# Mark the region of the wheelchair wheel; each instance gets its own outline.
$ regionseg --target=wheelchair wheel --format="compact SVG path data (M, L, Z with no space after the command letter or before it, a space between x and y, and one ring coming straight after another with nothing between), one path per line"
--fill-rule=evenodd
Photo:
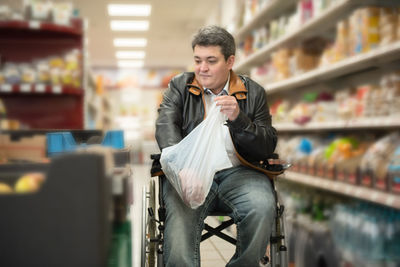
M154 213L156 209L155 204L155 184L154 179L150 181L148 192L145 186L143 189L142 204L142 263L142 267L155 267L156 261L156 242L153 241L156 240L156 224L155 219L150 216L148 211L151 207Z

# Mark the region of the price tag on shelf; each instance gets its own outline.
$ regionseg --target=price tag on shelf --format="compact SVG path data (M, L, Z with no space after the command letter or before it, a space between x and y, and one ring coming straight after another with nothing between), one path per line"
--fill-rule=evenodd
M371 196L371 199L372 201L376 201L378 198L378 193L377 192L373 192Z
M12 85L8 84L2 84L0 88L2 92L12 92Z
M43 84L37 84L35 85L35 89L34 91L38 93L44 93L46 89L45 85Z
M30 20L32 21L29 21L28 27L32 29L40 29L41 23L38 21Z
M31 84L21 84L20 88L20 92L25 93L30 93L31 91Z
M386 197L386 205L391 206L393 205L395 201L395 197L390 195Z
M345 188L345 192L347 195L351 193L349 192L353 191L351 190L352 188L351 187L347 185Z
M355 195L356 197L360 197L362 193L362 189L361 188L357 188L356 192L355 190Z
M338 191L340 187L341 186L337 183L334 183L333 186L333 190Z
M52 92L55 94L61 94L62 92L62 87L59 85L56 85L52 86Z

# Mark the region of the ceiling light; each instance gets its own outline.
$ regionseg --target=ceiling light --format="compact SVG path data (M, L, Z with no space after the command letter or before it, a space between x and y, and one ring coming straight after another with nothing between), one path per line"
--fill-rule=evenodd
M145 52L143 51L117 51L116 54L116 58L121 59L143 59L145 56Z
M118 38L114 39L114 46L119 47L145 47L147 44L147 39L143 38Z
M140 68L144 66L144 61L140 60L122 60L117 62L118 66L118 67L123 68Z
M111 16L149 16L151 12L151 5L142 4L109 4L108 7L108 14Z
M145 20L136 20L130 21L116 20L112 20L110 24L111 25L111 29L115 31L144 31L148 30L149 26L149 21Z

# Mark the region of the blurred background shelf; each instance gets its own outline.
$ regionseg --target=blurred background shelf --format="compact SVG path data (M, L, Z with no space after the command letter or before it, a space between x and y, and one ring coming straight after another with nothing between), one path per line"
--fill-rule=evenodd
M400 119L396 117L375 117L367 118L353 119L346 121L340 121L340 120L329 122L312 122L301 125L294 123L277 123L273 126L279 131L292 132L315 131L341 130L369 129L386 130L400 127Z
M278 179L282 179L301 184L314 187L344 195L353 198L364 200L386 206L397 209L400 209L400 195L398 195L373 189L350 184L338 181L330 180L318 177L290 171L286 171L284 176Z
M251 34L252 30L256 29L262 25L267 21L272 19L276 17L284 11L289 8L295 6L297 0L273 0L264 3L264 7L258 11L256 15L249 22L244 25L234 33L235 40L238 42L248 35Z
M279 82L271 83L265 85L266 90L271 93L283 90L288 90L319 82L324 81L364 70L367 70L372 67L381 66L387 63L400 59L400 41L392 44L387 45L376 48L368 52L360 54L347 58L335 63L312 70L303 74L292 77Z

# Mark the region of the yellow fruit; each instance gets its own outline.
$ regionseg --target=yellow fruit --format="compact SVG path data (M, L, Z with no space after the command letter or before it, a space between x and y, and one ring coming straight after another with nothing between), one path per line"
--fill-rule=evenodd
M8 194L13 192L13 190L9 185L4 183L0 183L0 194Z
M40 173L30 173L24 175L18 179L17 183L15 185L15 191L18 193L28 193L37 191L44 180L44 175Z

